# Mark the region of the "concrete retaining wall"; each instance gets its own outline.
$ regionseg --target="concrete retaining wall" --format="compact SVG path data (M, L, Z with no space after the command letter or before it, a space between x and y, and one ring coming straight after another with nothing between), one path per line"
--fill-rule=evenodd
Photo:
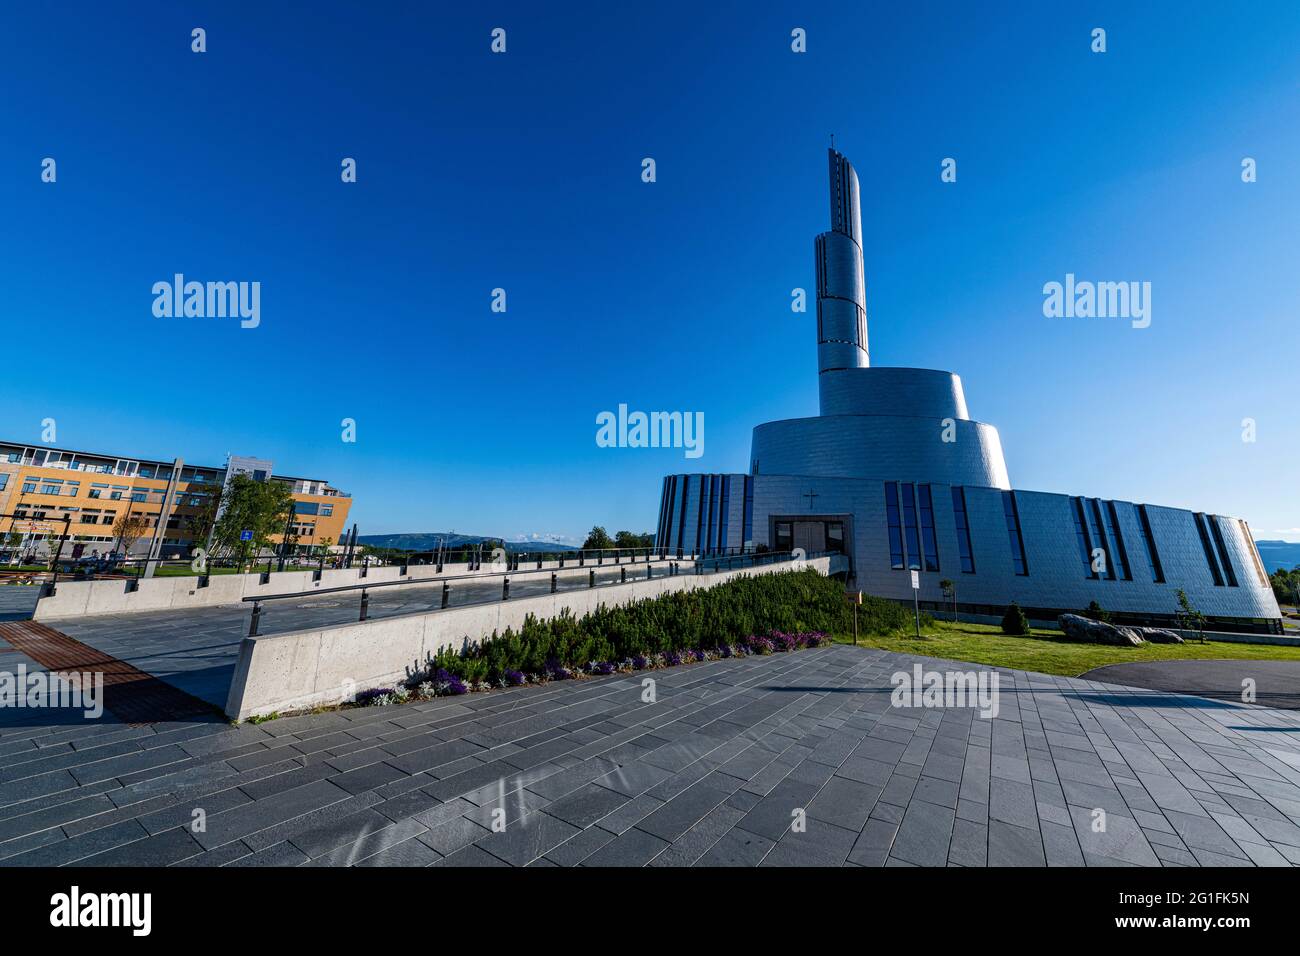
M444 564L444 574L439 575L434 565L411 565L404 577L399 566L370 567L363 579L360 568L323 570L320 581L312 581L312 570L273 572L268 583L262 584L263 573L212 575L207 586L200 589L198 577L159 577L138 580L138 589L128 592L129 581L118 579L86 581L60 581L53 596L41 598L34 613L34 620L54 620L101 614L115 614L239 604L244 598L289 593L306 593L325 588L393 581L441 580L449 577L499 574L486 561L480 571L469 573L467 564ZM559 572L562 579L586 574L593 564L581 567L567 560L565 568ZM644 575L644 562L629 564L623 565ZM521 567L520 574L535 569L533 564ZM555 566L548 563L543 569L555 570ZM616 567L610 561L600 568Z
M788 563L701 576L684 574L501 602L391 617L351 624L243 639L226 708L227 716L238 720L279 712L339 703L362 690L393 685L424 670L427 661L441 649L485 637L510 627L518 629L530 613L543 620L554 617L567 607L579 619L600 605L618 605L671 592L711 587L743 574L765 574L790 570ZM830 569L830 558L810 558L806 564L825 575Z

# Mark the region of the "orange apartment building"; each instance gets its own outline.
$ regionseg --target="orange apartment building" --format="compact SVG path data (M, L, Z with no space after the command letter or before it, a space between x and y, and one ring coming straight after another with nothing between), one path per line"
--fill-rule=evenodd
M342 541L352 498L323 480L273 475L270 461L230 456L224 467L183 464L175 484L169 518L160 533L158 525L175 463L0 441L0 519L0 546L37 550L34 545L62 532L64 517L71 519L62 552L69 556L77 544L84 553L114 551L113 524L124 513L143 515L151 525L132 550L133 557L147 552L157 534L162 533L162 557L189 557L189 549L204 542L192 542L187 517L199 511L213 493L220 490L231 472L246 472L258 480L271 480L289 485L294 502L294 528L298 550ZM271 538L277 545L283 542L283 533Z

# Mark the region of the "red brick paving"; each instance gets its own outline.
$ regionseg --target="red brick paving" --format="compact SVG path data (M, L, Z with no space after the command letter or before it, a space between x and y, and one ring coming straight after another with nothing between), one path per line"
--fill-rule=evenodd
M123 661L102 652L44 624L32 621L0 622L0 639L50 671L103 675L105 708L124 723L143 724L212 715L216 711L212 706Z

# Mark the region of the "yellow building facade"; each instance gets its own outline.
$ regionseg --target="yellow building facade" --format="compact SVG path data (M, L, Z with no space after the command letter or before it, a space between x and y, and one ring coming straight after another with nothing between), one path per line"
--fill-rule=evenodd
M62 537L64 554L117 551L114 523L124 514L141 515L149 526L131 550L132 557L146 553L159 533L162 539L161 558L189 557L189 549L205 542L194 542L189 518L200 512L233 471L246 472L257 480L277 481L288 486L294 501L293 531L298 551L341 542L353 499L323 480L274 475L269 461L231 457L224 467L183 464L173 482L174 462L92 453L52 447L0 441L0 550L45 550ZM284 542L283 532L271 537L277 546ZM168 514L163 529L158 527L164 511ZM164 507L171 487L171 507Z

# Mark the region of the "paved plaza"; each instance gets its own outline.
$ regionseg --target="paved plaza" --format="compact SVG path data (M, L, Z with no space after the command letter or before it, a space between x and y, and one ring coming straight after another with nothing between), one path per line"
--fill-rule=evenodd
M983 720L972 710L891 708L891 674L913 668L972 670L974 666L836 646L381 708L356 709L233 726L214 717L137 726L66 712L7 708L0 712L0 865L462 865L715 866L1286 865L1300 861L1300 713L1013 671L1000 671L999 712ZM0 671L36 663L0 645ZM643 702L643 678L654 678L657 700ZM201 809L205 827L190 826Z
M155 676L221 709L226 705L241 641L249 631L252 603L200 608L92 615L51 621L60 631ZM360 590L329 593L305 592L290 599L264 603L258 632L265 635L350 623L359 619ZM439 609L442 597L442 581L369 589L368 620ZM449 608L499 600L503 591L500 577L482 579L452 578ZM511 576L511 599L550 593L549 573ZM645 577L646 564L595 567L598 588L618 584L624 567L630 577ZM586 589L586 577L561 579L559 591ZM35 602L35 588L25 589L26 613L16 613L10 617L29 617ZM656 577L667 573L667 562L653 562ZM21 611L22 601L10 599L16 610Z

